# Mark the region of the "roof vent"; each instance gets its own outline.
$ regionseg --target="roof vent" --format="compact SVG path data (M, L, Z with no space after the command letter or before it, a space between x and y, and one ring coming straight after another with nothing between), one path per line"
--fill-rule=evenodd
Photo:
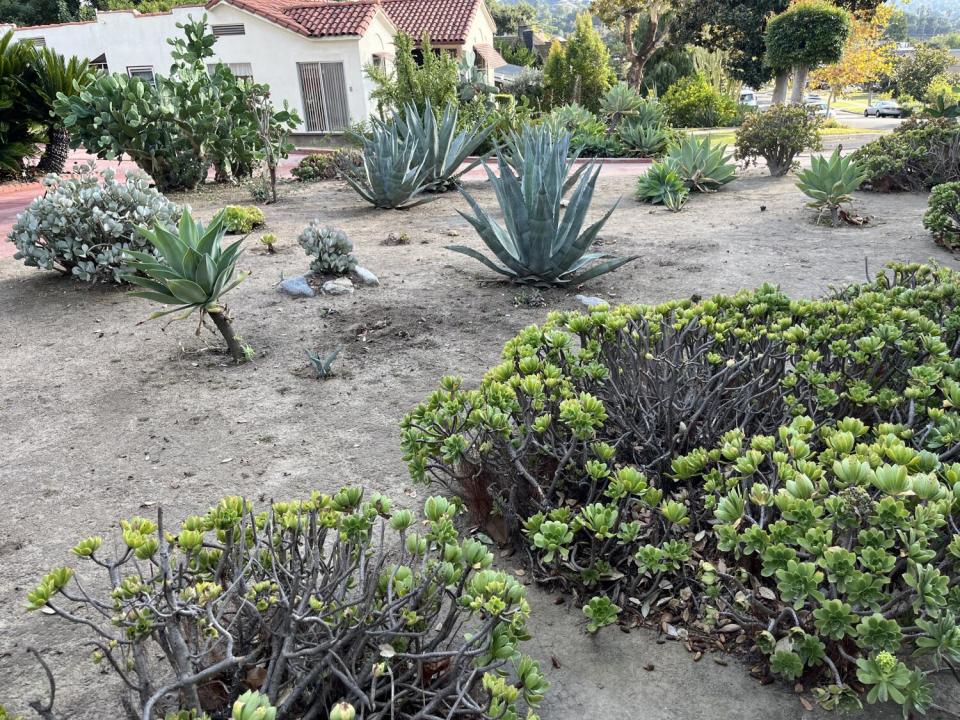
M216 24L211 26L213 35L217 37L230 36L245 35L245 28L244 24Z

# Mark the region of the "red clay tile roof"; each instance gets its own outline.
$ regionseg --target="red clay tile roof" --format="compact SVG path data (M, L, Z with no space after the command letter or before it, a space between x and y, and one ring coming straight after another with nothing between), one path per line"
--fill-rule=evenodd
M431 42L439 44L462 43L467 39L467 34L482 0L350 0L311 2L300 0L225 0L230 4L304 35L316 37L363 35L379 5L397 28L419 40L425 30L430 36ZM211 0L206 7L211 7L224 0Z
M497 51L493 45L484 43L476 43L473 48L474 52L482 58L486 66L495 69L508 64L501 54Z
M302 0L226 0L229 4L260 16L270 21L306 36L315 37L327 37L361 35L365 32L376 12L378 4L377 0L344 0L340 2L323 1L319 2L306 2ZM211 0L207 5L208 9L224 0Z
M375 15L378 3L373 0L366 1L356 0L346 0L342 2L301 5L283 11L284 15L293 20L306 29L311 36L329 36L362 35Z
M415 40L419 40L425 30L429 35L432 43L463 43L467 38L467 34L480 5L480 0L381 0L384 10L399 30L412 36Z

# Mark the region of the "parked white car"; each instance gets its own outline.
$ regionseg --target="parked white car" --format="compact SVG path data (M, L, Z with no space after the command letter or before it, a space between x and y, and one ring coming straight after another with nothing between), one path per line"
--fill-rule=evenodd
M759 102L757 92L750 88L745 88L740 92L738 101L739 105L755 109L759 108Z
M864 111L864 117L876 116L877 117L903 117L903 110L895 100L881 100L868 107Z

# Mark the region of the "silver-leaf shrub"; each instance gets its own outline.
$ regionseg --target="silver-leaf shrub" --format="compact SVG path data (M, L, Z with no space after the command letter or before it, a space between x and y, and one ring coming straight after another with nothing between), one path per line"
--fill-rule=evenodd
M138 226L176 225L183 210L151 187L148 175L138 171L127 173L125 181L119 181L112 169L97 173L93 164L77 165L71 178L52 174L43 181L47 189L43 196L35 199L18 218L8 238L17 246L16 259L22 259L27 266L59 270L88 282L103 281L123 282L120 273L126 249L157 255L157 251L135 231Z
M344 275L352 271L357 266L357 260L352 254L353 244L342 230L321 225L318 220L313 220L299 236L298 242L307 254L313 259L310 266L312 272L321 274Z

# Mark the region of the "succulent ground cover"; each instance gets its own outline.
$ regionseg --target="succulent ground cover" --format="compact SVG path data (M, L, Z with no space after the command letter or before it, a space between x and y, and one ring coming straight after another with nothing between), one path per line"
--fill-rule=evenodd
M909 711L931 708L928 673L960 662L960 635L953 621L960 608L960 486L960 358L960 275L945 268L901 264L881 273L870 283L841 288L822 300L792 300L772 286L706 300L552 313L543 326L530 326L505 346L503 362L489 371L478 389L466 389L458 378L449 378L404 420L403 447L414 479L441 483L460 494L479 520L495 525L523 549L541 580L565 587L582 600L593 631L627 611L651 618L668 612L702 633L741 631L768 660L770 672L790 680L804 677L827 708L892 699ZM923 665L910 657L912 651L927 656Z
M265 698L244 697L252 713L269 701L277 719L325 716L345 703L372 717L418 718L535 717L526 711L538 705L547 686L536 662L519 652L529 611L523 586L513 577L492 568L493 555L479 540L461 540L453 523L460 505L435 496L424 503L426 522L422 527L411 510L394 510L389 499L350 486L330 495L315 492L307 499L273 503L259 510L240 496L225 497L206 512L169 525L160 511L155 521L139 516L120 521L122 541L114 544L97 535L80 540L73 549L77 565L52 569L28 595L28 609L48 612L60 620L84 625L94 650L93 661L121 677L136 715L152 719L156 710L178 718L199 718L202 710L221 716L244 690L254 686ZM96 594L97 574L106 577L110 591Z

